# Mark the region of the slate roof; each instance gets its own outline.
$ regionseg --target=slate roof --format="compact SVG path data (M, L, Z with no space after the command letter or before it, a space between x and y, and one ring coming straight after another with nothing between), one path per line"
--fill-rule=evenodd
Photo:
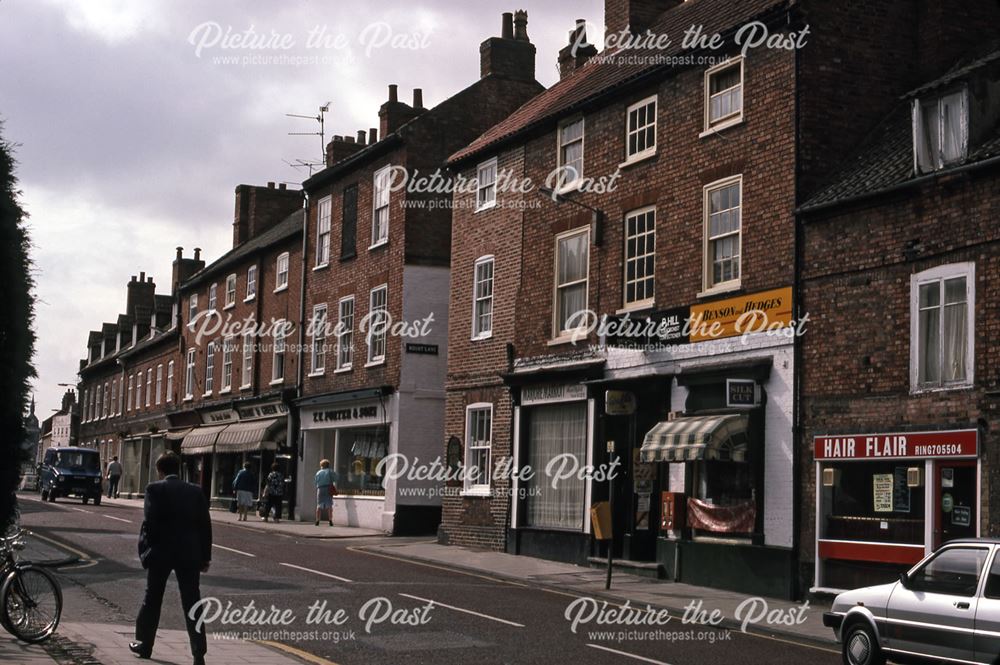
M259 250L264 249L296 235L301 232L302 228L304 211L300 208L271 228L234 248L192 276L182 285L182 289L197 285L207 279L218 274L239 263Z
M690 53L681 49L682 34L693 25L703 25L705 34L719 33L723 36L749 22L761 18L770 11L782 11L793 3L788 0L735 0L725 3L690 0L665 12L650 29L655 34L668 36L673 43L666 49L639 48L628 50L628 55L637 57L624 63L606 59L607 53L602 52L568 76L533 98L504 120L449 158L449 164L460 162L488 149L493 148L546 122L551 121L617 89L656 71L665 70L674 65L647 61L646 56L673 56ZM733 45L733 39L727 39L727 45Z
M1000 58L1000 50L957 67L941 77L906 94L893 110L862 144L861 149L848 159L831 181L799 208L805 212L881 192L928 175L936 176L1000 155L1000 125L994 128L987 138L976 145L970 145L966 161L926 174L919 174L915 172L912 127L912 99L966 77L974 71Z

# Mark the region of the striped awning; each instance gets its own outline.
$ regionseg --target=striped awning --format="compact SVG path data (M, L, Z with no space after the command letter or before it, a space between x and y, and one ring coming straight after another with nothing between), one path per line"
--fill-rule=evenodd
M228 425L220 432L216 442L216 453L240 453L258 450L275 450L278 446L278 441L285 440L286 418L282 417L277 419L267 419L246 421Z
M169 431L165 433L165 439L173 441L183 441L186 436L191 432L193 428L184 428L182 429Z
M739 414L683 417L658 423L645 436L640 453L642 462L680 462L697 460L746 461L748 416Z
M215 445L217 436L226 428L226 425L207 425L193 428L190 433L185 436L181 446L181 453L187 455L195 455L212 454Z

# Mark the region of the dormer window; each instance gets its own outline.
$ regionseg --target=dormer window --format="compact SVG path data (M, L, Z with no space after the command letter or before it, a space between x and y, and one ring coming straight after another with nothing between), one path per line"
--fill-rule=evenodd
M921 173L927 173L964 160L967 156L968 142L968 119L967 96L965 89L933 98L915 100L913 104L913 132L915 151L915 169Z

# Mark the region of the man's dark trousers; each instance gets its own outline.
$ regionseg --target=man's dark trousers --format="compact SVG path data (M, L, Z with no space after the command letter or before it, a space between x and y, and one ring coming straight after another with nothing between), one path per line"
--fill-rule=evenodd
M154 565L147 570L147 582L144 600L137 616L135 637L148 649L152 649L159 622L164 591L171 571L170 567ZM174 569L178 584L192 652L196 656L205 654L207 650L207 643L204 626L200 632L196 630L196 619L191 618L191 608L197 604L200 599L199 585L200 577L200 569L183 567Z
M108 491L107 498L118 498L119 489L120 476L109 476L108 481Z

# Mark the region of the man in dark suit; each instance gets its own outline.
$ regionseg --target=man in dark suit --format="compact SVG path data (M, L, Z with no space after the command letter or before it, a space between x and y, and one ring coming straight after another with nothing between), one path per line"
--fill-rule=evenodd
M191 610L200 600L200 573L208 571L211 559L212 533L208 504L200 487L179 480L180 458L169 451L157 458L156 467L160 480L147 486L145 494L144 519L140 532L139 553L143 566L147 571L147 584L144 599L136 620L135 642L130 643L130 650L141 658L150 658L159 621L165 586L172 570L176 575L195 665L203 665L207 644L205 632L196 628L198 617L191 618Z

